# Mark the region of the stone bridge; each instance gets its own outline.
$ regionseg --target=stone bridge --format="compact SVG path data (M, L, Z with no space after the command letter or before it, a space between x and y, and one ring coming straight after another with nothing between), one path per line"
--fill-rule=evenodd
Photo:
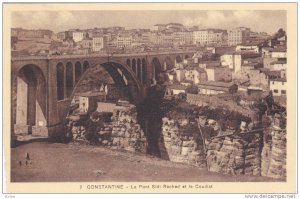
M72 100L77 88L81 81L85 79L87 74L92 72L95 67L100 65L106 70L115 82L136 91L135 99L133 103L137 103L145 97L147 89L158 80L160 71L172 68L176 63L193 56L194 51L174 51L172 52L157 52L129 54L99 54L77 55L34 56L22 57L12 57L11 62L11 125L12 133L19 134L28 134L50 136L54 133L61 133L63 130L63 124ZM125 75L126 81L124 79Z

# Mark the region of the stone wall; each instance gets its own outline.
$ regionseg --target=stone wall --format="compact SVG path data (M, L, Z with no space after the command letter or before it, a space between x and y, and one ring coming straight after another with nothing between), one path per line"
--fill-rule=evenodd
M183 163L200 167L207 167L208 171L225 174L242 175L261 175L261 139L262 131L252 129L251 121L247 126L246 122L241 123L239 131L228 126L225 130L222 130L218 121L202 116L199 121L200 129L196 121L189 120L184 118L175 120L167 117L163 118L162 127L162 135L165 148L170 161Z
M264 146L262 152L262 176L265 176L275 178L286 178L286 153L287 155L286 144L287 140L286 139L286 129L285 125L286 119L283 117L278 116L280 115L274 116L276 117L272 118L271 117L272 123L272 127L269 135L267 135L264 142Z
M208 143L207 148L207 162L209 171L221 173L226 174L237 174L256 175L260 175L260 165L259 142L259 135L255 134L253 135L244 136L236 135L231 135L222 137L218 137L214 138Z
M183 163L200 167L206 167L205 153L204 155L203 145L201 144L202 140L195 137L195 132L184 133L182 129L188 125L189 121L185 120L177 121L173 121L175 120L165 117L164 116L162 126L162 137L165 148L170 161Z
M114 149L122 149L132 151L146 152L146 138L143 131L140 126L137 122L136 115L136 111L135 107L121 107L115 109L112 117L110 122L103 122L101 116L90 119L90 115L86 115L86 116L76 120L77 121L72 120L72 117L69 117L69 121L68 125L72 133L73 141L78 141L91 142L87 137L87 133L92 130L90 137L95 138L94 144L96 144ZM92 114L97 115L95 112Z
M186 101L190 104L198 106L207 106L210 104L208 103L204 101L203 102L203 97L200 95L187 93L187 97Z

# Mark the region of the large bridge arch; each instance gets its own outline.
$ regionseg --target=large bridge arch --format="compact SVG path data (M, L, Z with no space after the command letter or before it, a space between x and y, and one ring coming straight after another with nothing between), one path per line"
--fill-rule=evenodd
M132 86L136 87L137 92L141 92L142 88L142 86L140 82L137 78L135 74L128 65L114 60L109 60L111 61L99 62L94 62L92 66L90 67L85 71L84 71L79 80L74 86L72 93L69 98L72 99L77 91L78 86L87 78L88 74L94 71L97 66L100 66L104 68L111 76L116 84L120 84L123 86L128 86L126 85L128 80L129 83L131 87ZM120 70L125 77L124 80L121 74L120 75Z
M79 80L74 86L72 90L71 94L68 98L64 100L63 104L65 105L60 106L60 108L59 113L60 121L65 121L67 115L70 109L71 100L73 99L76 94L80 92L79 88L82 82L83 83L89 76L89 74L94 73L95 69L96 71L98 67L103 67L109 74L113 79L116 85L117 84L121 86L121 87L125 87L129 90L125 93L128 95L129 99L130 102L136 104L138 103L142 93L142 87L140 83L131 69L126 64L118 62L119 61L109 60L111 61L99 62L95 61L81 76ZM122 75L123 73L124 77Z
M32 64L26 64L19 69L12 77L12 91L11 95L12 99L12 123L14 124L13 129L15 134L39 134L41 128L46 128L47 124L47 97L46 90L47 92L46 80L45 75L40 67L36 65Z

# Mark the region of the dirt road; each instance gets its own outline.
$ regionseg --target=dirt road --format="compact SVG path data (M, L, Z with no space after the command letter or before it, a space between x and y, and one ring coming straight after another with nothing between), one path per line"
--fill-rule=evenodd
M110 182L114 181L133 182L148 182L153 181L159 182L163 181L168 182L197 182L252 181L274 181L273 179L251 176L233 176L210 173L203 169L176 163L149 156L127 152L117 151L104 148L72 143L68 144L41 142L25 144L12 149L11 178L11 182L70 182L75 181L80 182L95 181ZM31 163L26 166L25 159L27 151L29 154ZM19 165L22 160L22 166Z

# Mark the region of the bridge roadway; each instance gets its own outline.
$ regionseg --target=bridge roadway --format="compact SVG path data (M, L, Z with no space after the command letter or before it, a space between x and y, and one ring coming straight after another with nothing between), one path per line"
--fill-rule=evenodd
M12 88L11 101L11 124L12 132L16 134L28 134L48 136L54 133L63 132L63 122L69 109L70 103L80 84L87 78L89 73L95 72L96 67L101 65L109 74L114 80L116 84L122 84L127 86L134 103L137 103L147 95L147 90L153 82L158 80L160 71L174 67L175 64L187 58L192 57L195 51L187 51L150 52L140 53L126 53L122 54L112 53L97 54L75 55L53 55L37 56L15 57L11 57L11 84Z
M195 51L190 50L188 51L177 51L153 52L155 51L151 52L131 53L104 53L84 54L78 54L56 55L40 55L20 56L14 56L12 57L12 61L23 60L27 60L46 59L69 59L80 58L78 59L87 58L98 58L117 57L136 57L155 56L162 55L183 54L187 54L187 55L195 53Z

